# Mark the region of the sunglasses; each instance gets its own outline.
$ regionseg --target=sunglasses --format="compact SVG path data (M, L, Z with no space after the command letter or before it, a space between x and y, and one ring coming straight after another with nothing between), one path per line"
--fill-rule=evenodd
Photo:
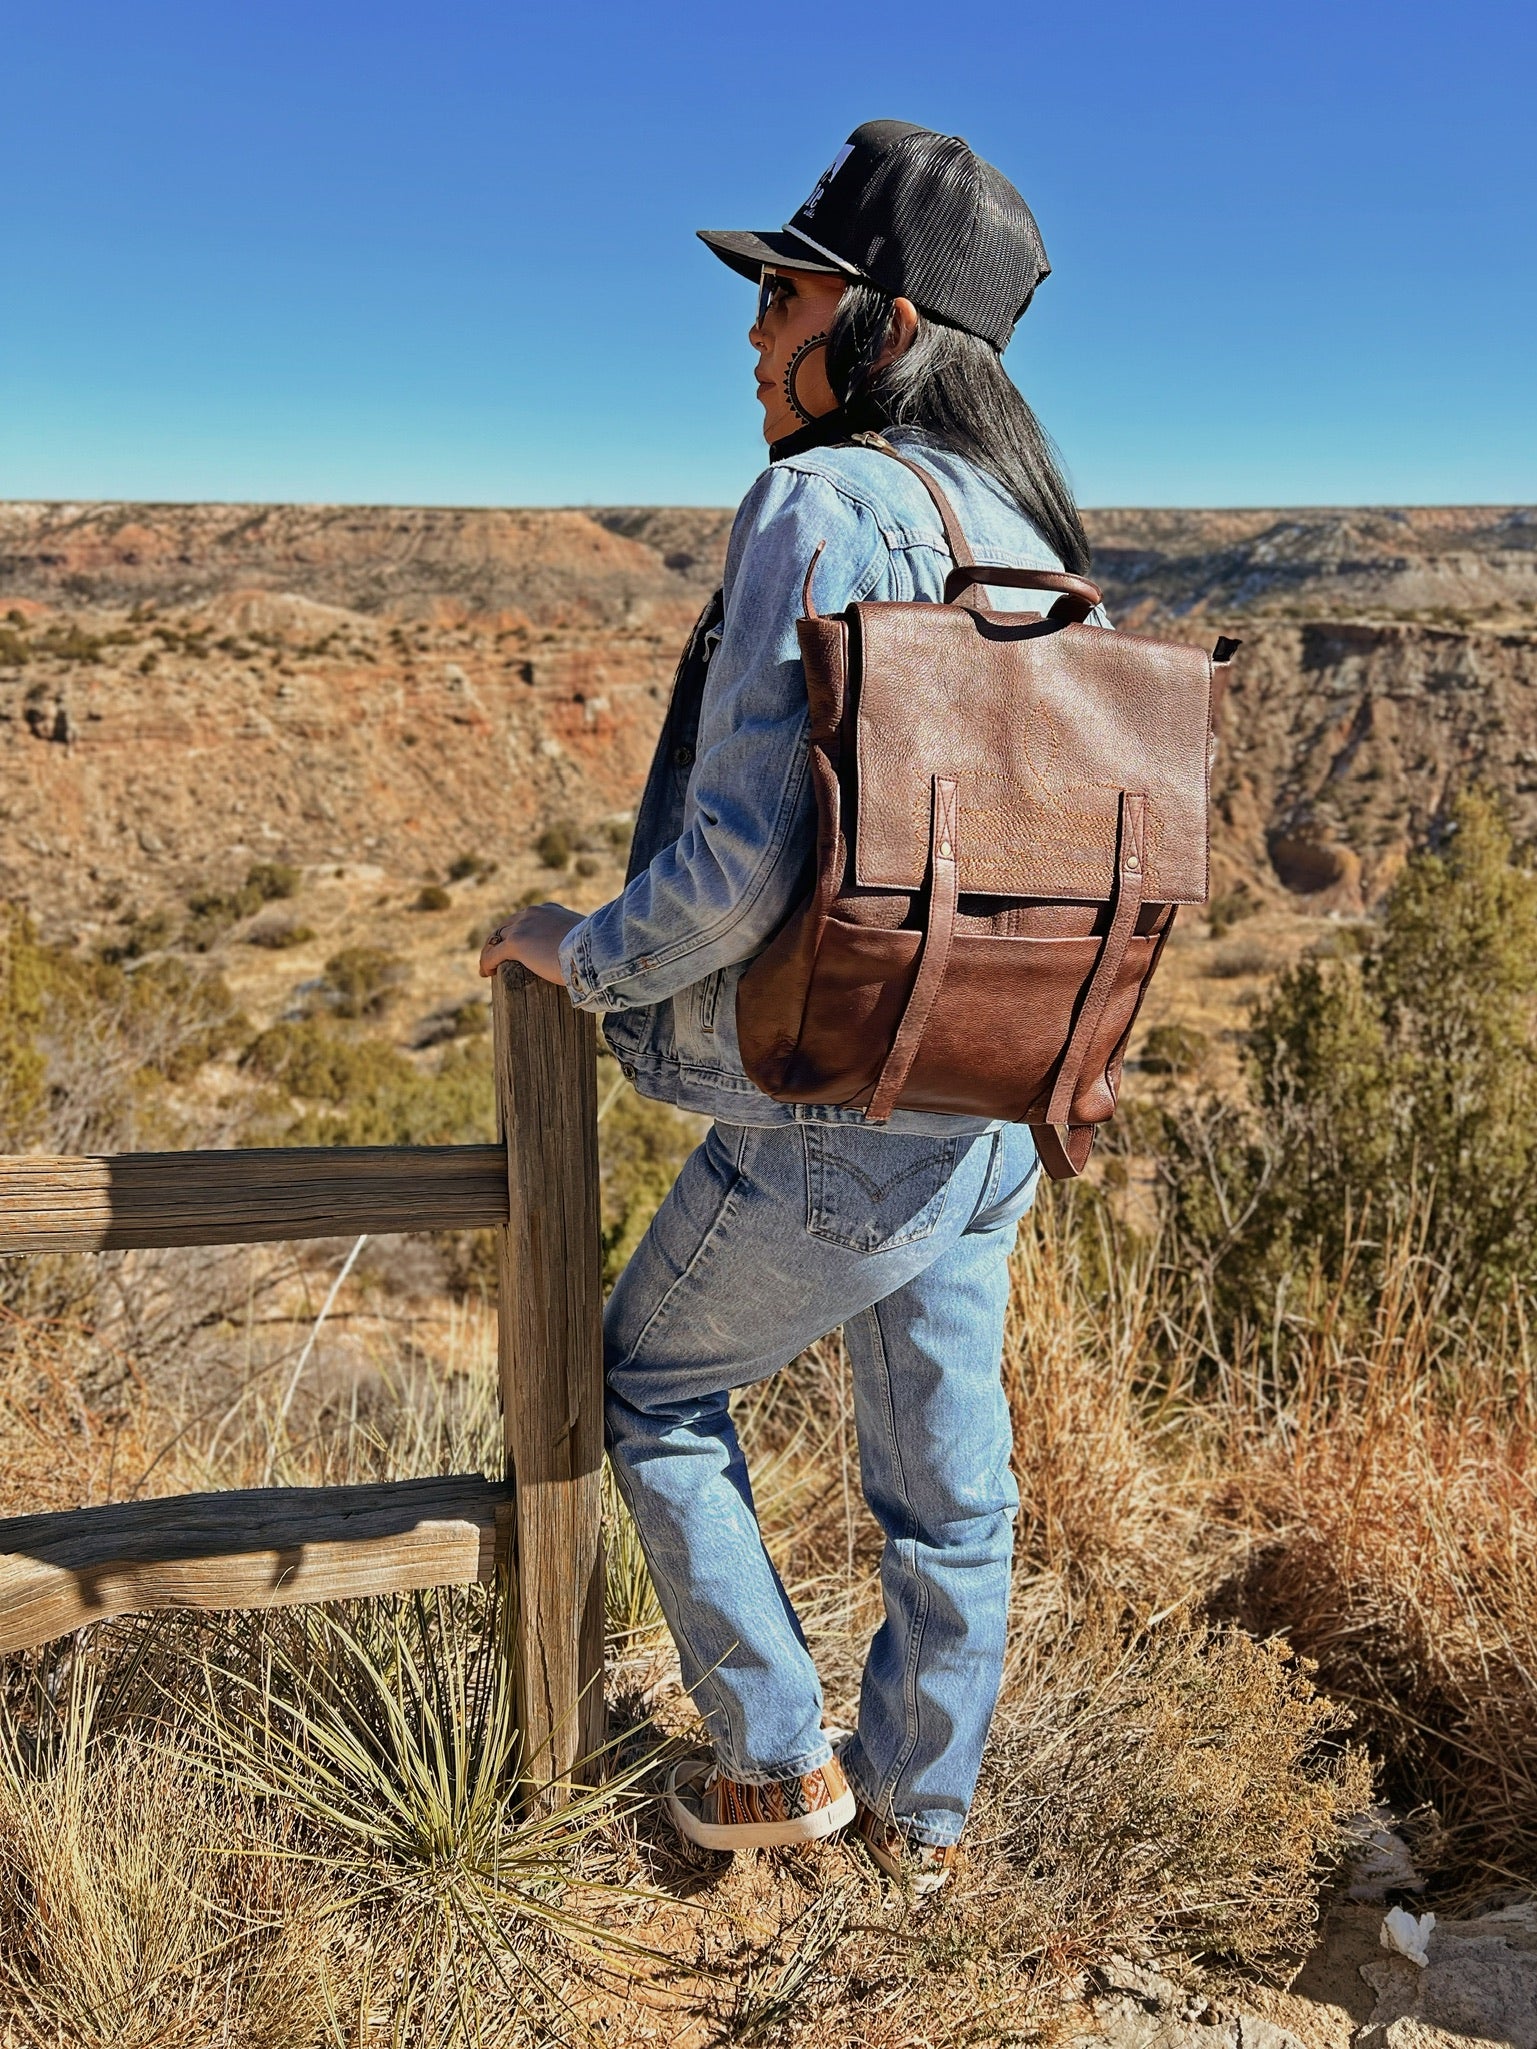
M764 271L761 277L757 301L756 324L761 326L774 306L787 301L794 296L796 287L792 279L771 271Z

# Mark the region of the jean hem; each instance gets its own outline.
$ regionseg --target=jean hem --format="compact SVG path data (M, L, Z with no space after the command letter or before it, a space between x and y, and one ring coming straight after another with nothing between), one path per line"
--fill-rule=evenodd
M769 1767L740 1767L728 1759L718 1747L715 1751L716 1765L722 1776L740 1784L755 1786L769 1785L781 1781L802 1778L822 1769L832 1760L833 1750L824 1740L817 1748L789 1761Z
M859 1805L882 1820L890 1820L910 1843L922 1848L946 1849L957 1845L965 1828L951 1833L942 1833L918 1823L905 1820L888 1809L890 1804L870 1795L853 1755L857 1738L839 1752L839 1760Z

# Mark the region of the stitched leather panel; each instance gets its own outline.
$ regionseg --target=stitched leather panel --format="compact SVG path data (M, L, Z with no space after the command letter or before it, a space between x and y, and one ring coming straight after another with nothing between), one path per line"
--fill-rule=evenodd
M932 778L954 777L967 827L960 846L960 892L1105 901L1113 894L1120 792L1129 789L1147 795L1146 901L1204 902L1208 887L1207 786L1212 665L1204 650L1081 626L1021 623L1017 616L927 604L858 604L850 645L857 653L855 881L861 886L918 892L927 872Z

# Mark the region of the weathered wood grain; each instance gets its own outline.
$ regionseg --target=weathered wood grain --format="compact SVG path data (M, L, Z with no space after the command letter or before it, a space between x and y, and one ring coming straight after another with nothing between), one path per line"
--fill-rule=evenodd
M573 1008L566 990L509 965L500 969L494 989L495 1064L506 1149L508 1220L500 1245L499 1367L509 1474L514 1484L514 1547L519 1595L520 1714L530 1772L537 1781L567 1781L603 1744L603 1571L601 1547L602 1371L601 1284L594 1018Z
M250 1490L180 1496L0 1521L0 1653L25 1648L114 1615L167 1608L261 1608L491 1580L498 1558L498 1520L509 1529L507 1490L475 1474L371 1485Z
M0 1157L0 1252L19 1253L260 1242L351 1234L470 1228L504 1224L508 1214L506 1155L500 1145L406 1148L308 1148L122 1155L98 1158Z

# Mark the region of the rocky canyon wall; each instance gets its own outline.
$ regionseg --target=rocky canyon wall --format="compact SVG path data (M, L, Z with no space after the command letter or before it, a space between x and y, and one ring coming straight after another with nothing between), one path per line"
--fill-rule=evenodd
M553 820L588 828L632 808L686 629L719 572L730 514L689 508L532 511L301 507L0 505L0 896L27 900L51 927L89 929L101 906L220 885L251 859L373 864L395 876L432 876L467 849L514 867ZM1098 574L1122 628L1207 641L1220 631L1243 637L1214 771L1216 888L1299 894L1321 908L1357 909L1372 899L1470 780L1500 790L1520 831L1537 838L1537 513L1522 507L1306 512L1107 511L1090 516Z

